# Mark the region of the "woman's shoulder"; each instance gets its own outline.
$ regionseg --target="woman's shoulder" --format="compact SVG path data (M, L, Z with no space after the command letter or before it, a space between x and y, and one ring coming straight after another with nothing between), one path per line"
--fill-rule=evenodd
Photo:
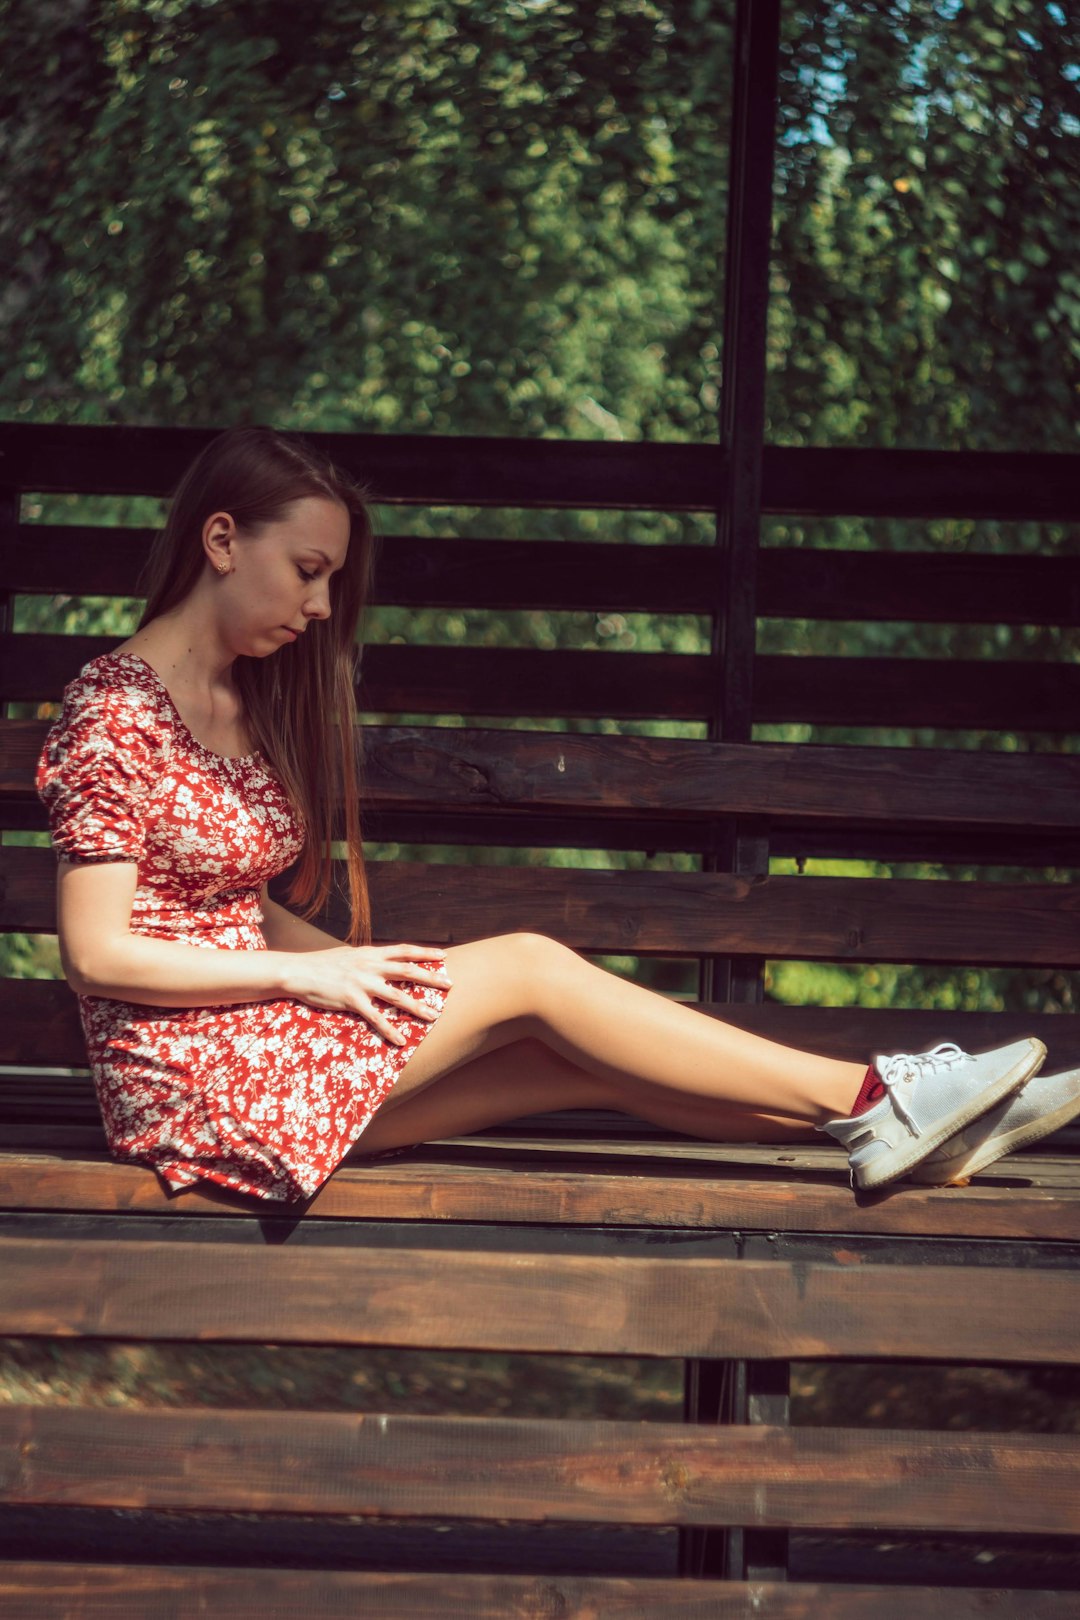
M164 733L171 730L171 710L161 683L152 667L137 655L117 651L99 655L88 661L64 688L61 713L53 729L65 730L75 726L95 725L120 734L131 728L144 733Z
M136 697L156 697L160 681L152 667L137 654L117 650L95 656L82 666L76 675L64 688L65 694L78 692L95 693L115 692Z

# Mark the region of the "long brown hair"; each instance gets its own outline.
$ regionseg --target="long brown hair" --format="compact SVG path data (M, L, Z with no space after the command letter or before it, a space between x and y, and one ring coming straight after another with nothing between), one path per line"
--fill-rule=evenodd
M166 525L155 539L138 584L147 602L138 629L187 598L207 563L200 539L206 518L219 511L231 514L239 530L254 535L283 515L290 503L307 496L329 497L350 513L350 538L343 568L330 576L330 618L310 621L305 634L266 658L237 656L233 670L253 737L276 771L306 831L305 844L287 897L309 918L323 906L331 890L335 805L340 804L347 857L351 944L365 944L371 937L370 908L361 840L358 778L359 756L355 688L359 651L357 632L370 597L375 543L366 487L353 481L307 443L262 426L232 428L213 439L191 464L174 493Z

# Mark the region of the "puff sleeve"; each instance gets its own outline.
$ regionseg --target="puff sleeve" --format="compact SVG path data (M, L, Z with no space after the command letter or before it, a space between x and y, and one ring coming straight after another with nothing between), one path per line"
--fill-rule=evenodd
M48 735L36 769L35 787L47 810L52 846L58 857L73 863L138 862L144 852L148 804L165 765L166 737L152 699L135 685L109 684L97 677L81 676L65 688L61 714Z

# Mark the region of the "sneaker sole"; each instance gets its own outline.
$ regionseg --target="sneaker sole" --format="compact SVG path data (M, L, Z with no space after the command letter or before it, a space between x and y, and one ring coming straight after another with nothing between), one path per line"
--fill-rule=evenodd
M1067 1124L1080 1113L1080 1095L1056 1109L1002 1135L994 1135L969 1154L961 1154L932 1166L917 1166L912 1178L924 1185L964 1184L971 1176L1011 1152L1031 1144Z
M1046 1055L1045 1044L1032 1037L1030 1055L952 1114L939 1121L931 1131L872 1161L856 1179L860 1190L871 1190L897 1179L923 1160L950 1137L987 1111L1012 1091L1017 1089L1038 1070Z

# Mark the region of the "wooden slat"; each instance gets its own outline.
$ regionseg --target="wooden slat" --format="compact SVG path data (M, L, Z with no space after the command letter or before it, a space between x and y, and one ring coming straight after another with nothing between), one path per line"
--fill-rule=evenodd
M727 743L702 740L581 735L503 729L369 726L361 729L363 795L372 812L426 807L476 812L483 809L536 811L562 818L575 810L613 819L631 812L678 818L766 814L779 828L791 819L832 827L848 837L853 822L895 827L999 828L1018 837L1026 829L1080 831L1080 756L862 747ZM34 773L51 721L0 719L0 797L32 797ZM593 837L609 837L608 828L598 821Z
M344 468L372 482L378 500L416 504L714 511L727 475L726 458L717 444L635 443L424 434L310 434ZM1075 454L765 446L762 464L762 507L765 512L794 515L951 516L1073 521L1080 517ZM0 424L0 464L3 480L27 491L165 495L214 432L204 429L5 423Z
M363 731L365 795L373 807L524 807L559 813L583 809L608 814L653 811L667 815L765 814L779 823L794 818L849 824L1001 826L1079 829L1080 757L1066 755L951 752L938 749L858 748L597 736L475 729L367 727Z
M761 723L800 722L825 725L956 728L1072 733L1080 727L1080 665L1057 662L968 661L913 658L894 659L763 656L755 660L754 719Z
M391 535L382 539L376 575L376 602L419 608L582 610L699 614L709 599L709 579L716 560L710 545L649 545L549 540L532 541ZM1066 625L1080 623L1080 557L1021 554L950 554L766 547L759 552L756 587L758 616L833 621ZM17 593L138 596L139 573L155 531L141 528L23 523L7 571L7 587Z
M707 615L709 582L715 565L715 551L708 545L439 538L396 535L382 537L376 565L375 603L422 608L513 609Z
M128 1241L0 1238L0 1334L51 1336L390 1345L491 1350L721 1358L888 1357L1075 1364L1080 1358L1080 1276L1057 1271L794 1262L552 1254L369 1249L141 1240Z
M1080 1165L1076 1159L1027 1152L992 1166L966 1188L932 1188L906 1182L878 1194L853 1196L843 1155L835 1147L619 1141L597 1134L580 1142L494 1134L425 1146L389 1160L352 1155L304 1209L320 1219L473 1222L705 1231L805 1232L1080 1242ZM265 1205L202 1181L176 1197L150 1169L110 1161L98 1130L97 1152L84 1144L0 1153L0 1208L47 1211L128 1212L184 1217L259 1216L273 1221L281 1206ZM7 1126L0 1135L14 1136L18 1127Z
M550 540L534 541L388 535L381 538L375 582L377 603L431 608L579 610L701 614L713 550L707 545L652 545ZM139 574L154 533L151 529L25 523L20 527L20 542L6 570L9 588L19 593L138 596Z
M375 932L380 940L423 938L442 945L519 930L537 931L565 941L579 951L687 954L697 951L827 961L1080 966L1080 896L1071 885L785 877L749 879L728 874L618 873L556 869L422 865L387 861L369 866ZM348 924L343 909L330 908L330 931L342 937Z
M1080 1533L1080 1437L1070 1436L709 1425L277 1411L270 1427L264 1412L245 1410L122 1410L18 1406L0 1409L0 1501L12 1505L55 1503L109 1508L473 1518L699 1525L721 1523L760 1528L829 1528L1066 1535Z
M807 517L836 515L926 518L950 516L1007 520L1073 521L1080 516L1076 453L983 452L833 447L789 447L764 445L762 471L762 510L768 513Z
M704 654L550 651L512 648L370 645L365 650L358 698L365 712L648 718L701 719L706 715L709 660ZM124 637L24 635L0 637L0 700L24 702L54 701L88 660L115 647Z
M703 654L555 651L508 648L375 645L365 648L359 691L360 708L369 715L430 714L702 720L707 716L711 660ZM1070 732L1080 724L1080 666L1064 663L769 656L757 657L754 666L754 720L759 723L798 722L852 726L932 727ZM26 634L0 638L0 699L21 702L53 701L86 661L118 644L118 638Z
M707 716L710 661L705 655L661 653L534 651L526 649L387 645L365 649L358 692L361 710L375 714L428 714L634 718L660 718L702 721Z
M491 1620L530 1620L556 1615L571 1620L823 1620L1010 1620L1075 1620L1076 1593L1023 1590L809 1583L784 1583L575 1576L556 1573L525 1575L296 1570L266 1566L239 1568L0 1562L0 1594L7 1620L57 1620L58 1614L78 1614L80 1620L141 1620L173 1612L196 1613L208 1620L296 1620L301 1614L331 1620Z
M982 1051L1035 1033L1048 1047L1047 1072L1080 1065L1080 1014L973 1013L944 1010L880 1009L782 1006L774 1003L746 1005L689 1003L712 1016L791 1046L847 1061L864 1061L872 1054L923 1050L952 1039L968 1051ZM0 978L0 1064L86 1069L86 1055L75 995L63 981ZM26 1085L36 1085L36 1078L29 1076Z
M541 932L586 952L693 954L707 951L810 960L1080 966L1080 897L1072 885L787 877L749 879L722 873L647 873L380 861L368 863L375 936L380 941L418 939L443 946L520 930ZM0 850L0 928L39 932L55 929L55 859L50 849L8 846ZM321 915L330 932L344 938L348 924L341 895ZM271 894L284 896L288 882L282 877L271 886Z
M930 552L878 552L765 546L758 554L757 610L760 617L836 621L900 621L949 624L1074 625L1080 622L1080 557L1021 554L941 554Z
M726 461L718 444L652 443L647 457L635 443L480 436L348 432L305 435L343 468L367 483L376 502L435 505L637 509L660 511L713 510ZM213 429L2 423L0 427L0 469L24 491L164 495L170 492L196 454L216 435Z
M64 981L40 980L23 980L0 978L0 1064L86 1068L87 1057L79 1016L77 998ZM55 931L55 915L50 928Z

